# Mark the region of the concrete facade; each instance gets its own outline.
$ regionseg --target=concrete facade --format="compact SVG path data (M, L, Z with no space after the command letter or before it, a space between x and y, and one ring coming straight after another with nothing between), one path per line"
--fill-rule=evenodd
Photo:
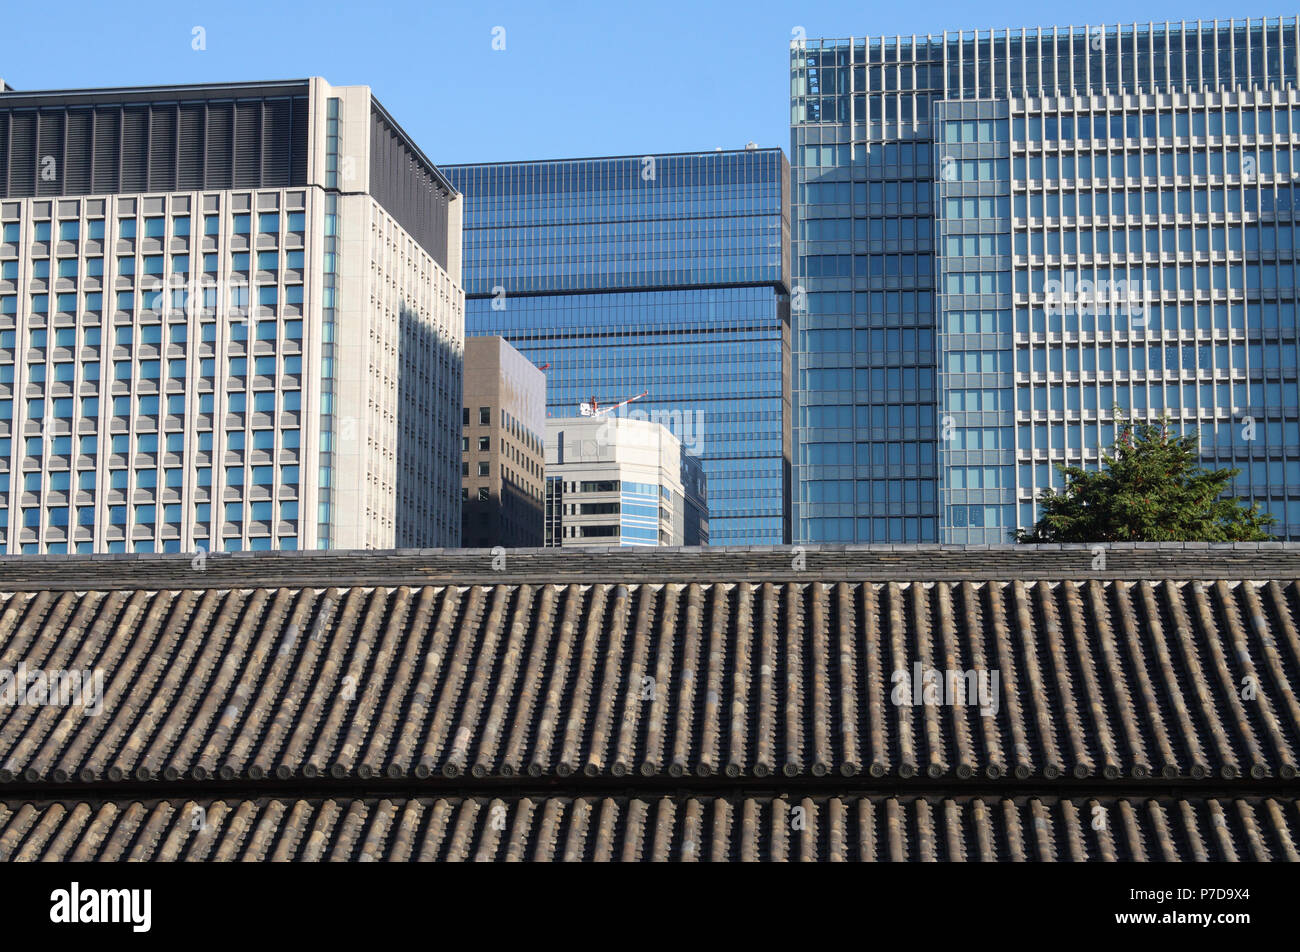
M600 417L552 418L547 421L546 458L546 545L553 547L579 546L617 542L623 545L707 545L708 519L704 505L703 472L698 461L683 453L680 441L663 425L649 421L609 415ZM693 492L685 493L683 483L684 466Z
M546 379L539 369L501 337L467 337L465 343L464 401L462 420L462 545L466 547L533 547L542 546Z
M333 87L320 78L286 83L0 94L0 122L8 148L0 157L0 551L27 554L455 545L461 528L455 454L463 340L459 197L363 87ZM398 220L413 221L412 200L377 199L375 190L393 188L371 155L406 157L413 193L435 192L446 234L419 242Z

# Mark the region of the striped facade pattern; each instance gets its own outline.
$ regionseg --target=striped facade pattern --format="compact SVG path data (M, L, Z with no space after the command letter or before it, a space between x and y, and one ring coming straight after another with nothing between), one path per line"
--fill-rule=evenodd
M1172 93L1182 90L1275 89L1296 83L1300 32L1300 17L1277 17L962 30L931 34L795 40L792 47L796 55L804 51L834 52L835 60L821 60L821 67L848 63L851 48L853 64L881 64L887 71L913 62L934 64L914 84L886 71L884 82L864 76L837 89L834 83L821 83L821 90L890 95L915 89L929 89L942 99L988 99L1094 95L1108 93ZM911 112L900 109L898 114L910 120Z
M159 94L141 90L119 90L120 101L106 101L105 94L36 94L8 93L0 98L0 198L293 187L307 185L309 97L306 82L174 90L174 101L143 102Z
M1060 798L1046 795L1029 797L830 796L826 797L442 797L341 799L172 800L94 803L84 801L0 806L0 861L777 861L1012 861L1298 861L1300 802L1276 798Z

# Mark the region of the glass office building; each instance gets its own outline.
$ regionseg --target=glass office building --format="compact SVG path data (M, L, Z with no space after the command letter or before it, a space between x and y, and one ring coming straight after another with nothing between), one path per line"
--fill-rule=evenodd
M1300 537L1300 388L1297 383L1297 286L1293 148L1300 139L1297 63L1300 24L1291 18L966 32L927 36L807 40L791 46L794 269L795 540L804 541L995 543L1037 520L1036 493L1061 483L1053 462L1095 465L1115 433L1115 409L1137 419L1168 415L1180 430L1199 435L1204 465L1241 468L1234 492L1277 516L1280 537Z
M467 334L503 336L538 366L546 366L548 414L557 418L576 416L582 402L616 403L647 390L647 396L618 413L665 424L702 463L708 488L711 544L779 544L788 540L789 428L788 162L780 149L748 149L723 152L440 167L465 197L465 278Z
M315 78L292 82L38 92L0 91L0 553L25 554L88 552L177 552L456 545L460 536L459 458L464 299L459 286L459 198L364 86L335 87Z

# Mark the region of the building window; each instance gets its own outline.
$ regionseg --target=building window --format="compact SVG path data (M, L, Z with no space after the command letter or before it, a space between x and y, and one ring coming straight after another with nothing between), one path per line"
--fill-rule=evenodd
M333 189L338 187L339 128L340 120L340 98L330 98L327 103L326 150L326 187Z
M491 417L491 412L490 407L479 407L479 425L490 425Z

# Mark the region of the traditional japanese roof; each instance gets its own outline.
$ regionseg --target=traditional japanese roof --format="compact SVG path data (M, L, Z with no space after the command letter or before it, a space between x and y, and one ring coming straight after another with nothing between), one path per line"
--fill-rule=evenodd
M404 855L450 858L1092 858L1295 858L1300 743L1299 545L1210 547L1078 547L851 547L744 550L581 550L489 552L314 553L295 556L0 558L0 671L103 673L102 711L87 717L79 705L4 704L0 687L0 858L96 856L345 858ZM801 836L764 827L805 801L816 831ZM181 818L193 801L214 818L204 841ZM498 801L511 826L495 831L483 816ZM1092 827L1097 804L1110 817L1107 836Z

